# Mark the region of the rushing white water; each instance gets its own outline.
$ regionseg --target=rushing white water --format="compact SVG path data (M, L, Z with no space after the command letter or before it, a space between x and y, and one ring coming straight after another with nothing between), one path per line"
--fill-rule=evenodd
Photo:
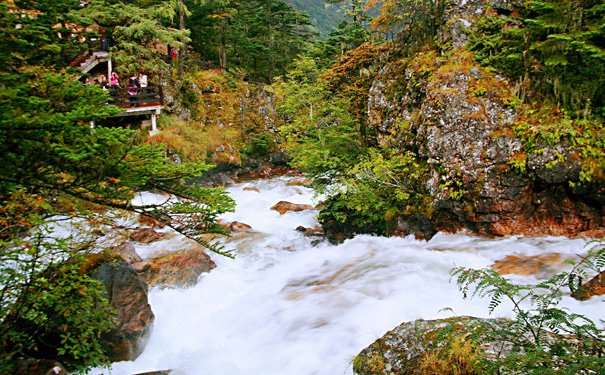
M252 225L254 232L236 236L226 241L226 247L235 249L236 260L210 254L219 267L202 277L197 285L189 289L153 289L148 297L156 318L153 332L144 352L136 361L115 363L110 370L97 370L92 373L130 374L173 368L173 374L202 375L327 375L352 374L351 361L361 350L388 331L404 321L450 317L453 312L441 310L450 307L455 314L488 317L487 301L478 299L464 300L454 283L450 281L449 270L456 266L486 267L508 255L536 255L548 252L571 254L584 252L585 241L580 239L515 237L492 240L465 235L438 235L428 242L407 238L387 238L371 236L359 236L338 246L322 243L312 247L312 240L294 229L299 226L316 227L315 210L280 215L269 208L280 200L314 204L311 189L286 184L292 177L239 184L228 189L238 204L236 212L224 216L225 221L239 221ZM581 303L566 297L563 304L596 320L604 318L600 298ZM496 316L510 316L509 306L503 305L496 312ZM243 191L245 187L259 188L261 192ZM142 246L138 249L143 253L147 250Z

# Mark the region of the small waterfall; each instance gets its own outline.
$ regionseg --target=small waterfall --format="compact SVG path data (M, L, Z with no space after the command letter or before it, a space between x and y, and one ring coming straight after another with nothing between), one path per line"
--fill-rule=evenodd
M312 189L294 184L296 177L269 179L236 184L228 189L238 204L235 212L224 216L224 221L240 221L252 226L253 233L237 234L225 240L226 248L235 250L236 260L210 254L219 267L202 277L197 285L189 289L152 289L149 297L156 319L154 329L144 353L136 361L115 363L110 370L96 370L92 373L124 375L173 368L173 374L202 375L352 375L351 360L365 347L405 320L445 318L454 314L488 317L487 301L478 299L464 300L448 273L454 266L487 267L508 255L536 255L550 252L583 254L586 240L555 237L539 238L512 237L497 239L488 239L461 234L451 235L439 234L427 243L410 238L390 238L362 235L336 246L323 242L316 244L294 228L316 226L317 211L309 210L281 215L269 208L281 200L314 205ZM564 305L596 320L605 318L599 298L583 303L565 297ZM503 304L496 312L496 316L510 316L510 306ZM530 277L513 276L521 281L532 281ZM146 249L141 245L140 252L145 255Z

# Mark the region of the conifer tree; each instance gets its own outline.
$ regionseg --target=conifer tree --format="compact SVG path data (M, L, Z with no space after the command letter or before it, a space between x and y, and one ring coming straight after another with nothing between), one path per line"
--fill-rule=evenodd
M113 319L99 284L78 271L83 255L100 249L94 240L100 235L92 230L97 225L113 226L111 216L132 212L152 217L216 251L223 252L220 248L206 242L204 233L223 232L222 226L216 224L217 215L233 209L233 202L222 189L206 189L183 185L183 180L206 172L211 166L200 164L173 165L166 157L164 147L141 144L137 131L119 128L91 127L90 123L118 113L121 109L106 105L108 95L97 86L84 87L65 69L62 61L51 58L69 47L69 42L60 38L53 27L76 18L80 5L65 8L65 13L40 11L45 2L15 2L20 8L10 10L6 3L0 3L0 47L5 53L5 63L0 66L0 270L0 373L7 373L14 359L42 356L40 340L49 332L60 337L60 346L54 348L54 357L75 370L106 363L99 341L99 334L113 325ZM132 200L136 191L156 189L186 199L169 204L135 205ZM144 51L143 46L134 46L134 40L151 42L156 39L115 27L114 33L121 44L132 51ZM56 233L57 224L70 218L77 219L90 229L73 238L63 238ZM140 19L142 13L135 13L141 30L151 26ZM155 30L160 35L168 30ZM122 18L128 24L132 18Z

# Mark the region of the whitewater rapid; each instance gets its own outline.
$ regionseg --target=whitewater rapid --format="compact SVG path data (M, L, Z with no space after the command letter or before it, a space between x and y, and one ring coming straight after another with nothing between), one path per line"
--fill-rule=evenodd
M365 347L404 321L441 318L457 315L488 317L487 300L464 299L448 273L455 266L479 268L487 267L508 255L538 255L544 253L583 254L586 240L556 237L538 238L513 237L497 239L488 239L461 234L453 235L439 234L427 242L406 238L390 238L362 235L336 246L323 242L313 245L313 239L296 230L298 226L315 227L317 211L311 210L281 215L269 208L281 200L316 205L311 188L294 185L295 177L253 181L235 185L227 189L237 203L236 211L223 216L224 221L238 221L252 225L252 232L223 240L227 249L233 249L237 258L231 259L210 253L218 268L202 276L196 286L188 289L153 288L148 295L156 317L153 331L143 354L136 361L114 363L110 369L97 369L92 373L122 375L171 369L173 375L352 375L352 359ZM605 318L600 297L581 303L565 296L563 305L597 320ZM493 316L511 316L510 306L503 304ZM138 245L138 251L144 256L151 251L149 245ZM532 281L532 278L515 277L522 281Z

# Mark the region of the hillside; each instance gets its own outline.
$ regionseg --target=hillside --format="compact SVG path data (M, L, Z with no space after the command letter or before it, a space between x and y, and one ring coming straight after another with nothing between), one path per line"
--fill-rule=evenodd
M291 5L296 9L305 12L309 14L312 22L315 26L315 30L320 34L320 38L325 39L329 33L337 29L338 24L344 20L344 16L342 12L339 12L339 4L324 4L324 0L289 0L285 2Z

